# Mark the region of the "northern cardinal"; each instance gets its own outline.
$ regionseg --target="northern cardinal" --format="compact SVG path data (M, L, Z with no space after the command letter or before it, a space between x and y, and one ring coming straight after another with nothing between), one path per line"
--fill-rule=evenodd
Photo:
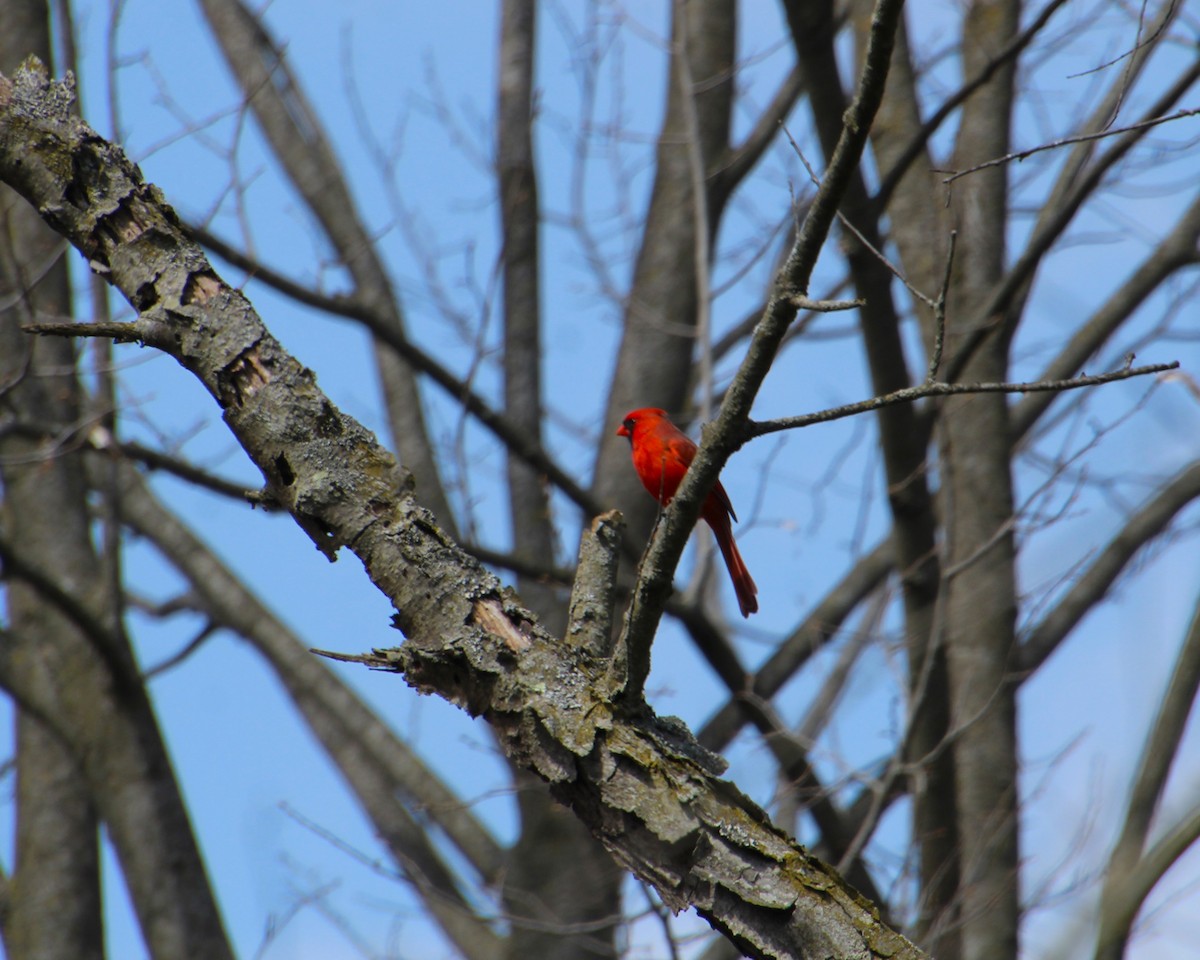
M645 408L632 411L626 415L616 433L630 439L633 465L644 487L664 506L670 503L696 453L697 445L669 420L664 409ZM745 618L758 610L757 588L746 567L732 535L731 520L737 519L726 491L718 480L704 502L701 514L714 533L735 589L741 613Z

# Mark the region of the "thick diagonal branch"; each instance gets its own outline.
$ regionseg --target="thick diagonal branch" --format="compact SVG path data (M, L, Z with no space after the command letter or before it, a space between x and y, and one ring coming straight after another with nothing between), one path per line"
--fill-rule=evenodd
M415 477L420 501L434 511L443 527L453 530L453 520L425 423L415 374L407 359L391 350L389 339L406 339L404 317L370 232L359 216L354 199L321 122L287 64L283 52L259 18L240 0L200 0L200 5L227 62L262 129L269 146L352 278L355 296L392 336L376 339L375 350L394 440L403 462Z
M397 610L393 621L408 638L402 646L359 658L377 668L402 672L407 682L486 718L509 758L545 779L623 866L653 885L672 909L692 905L752 957L918 957L919 950L880 923L874 908L779 830L736 787L713 776L710 756L684 731L651 718L626 720L599 691L604 670L545 632L506 590L438 528L429 512L416 504L392 458L357 421L341 413L317 387L313 376L273 338L245 298L220 280L198 247L188 241L174 213L120 151L70 114L70 92L29 68L0 83L0 178L17 189L128 298L141 314L136 322L142 341L176 358L216 399L228 427L260 470L278 500L328 556L347 546Z

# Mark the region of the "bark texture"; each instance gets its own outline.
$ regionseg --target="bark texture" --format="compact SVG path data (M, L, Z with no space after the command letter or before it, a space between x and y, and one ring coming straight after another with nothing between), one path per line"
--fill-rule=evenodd
M60 650L87 643L77 626L31 585L17 581L7 586L7 629L0 636L3 686L18 693L16 723L16 857L7 891L3 946L13 960L58 959L100 960L103 953L97 816L86 778L57 718L59 707L53 668ZM69 280L60 240L10 188L0 186L0 300L9 306L0 312L0 382L5 383L5 408L19 422L41 422L48 430L41 438L6 432L0 439L0 480L3 484L3 530L6 540L30 544L30 555L43 569L60 571L70 583L86 584L99 574L89 537L86 504L78 470L79 455L61 455L53 431L69 429L80 411L72 373L76 352L73 343L30 342L21 332L21 325L41 317L70 314ZM49 57L48 11L43 3L23 3L11 10L0 36L0 70L11 71L30 50Z
M958 920L963 960L1016 956L1019 921L1018 781L1015 686L1010 680L1015 662L1017 601L1010 428L1007 398L994 395L948 399L942 410L939 441L943 479L941 508L946 530L944 643L949 666L951 723L955 736L955 798L960 818ZM1007 167L997 167L968 177L953 194L952 213L963 244L955 263L949 297L956 316L977 318L982 328L947 330L946 353L960 362L963 380L1005 380L1017 315L1001 311L987 316L985 304L1007 273L1006 244L1000 225L1008 222ZM964 104L954 162L959 170L1008 152L1015 69L1009 64ZM963 31L980 41L964 49L964 76L981 71L1018 31L1019 5L1011 0L982 0L971 5Z

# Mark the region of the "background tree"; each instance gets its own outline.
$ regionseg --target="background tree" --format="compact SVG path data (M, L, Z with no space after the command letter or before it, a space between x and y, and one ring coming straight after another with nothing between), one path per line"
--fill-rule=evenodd
M1198 586L1187 511L1200 490L1188 354L1200 217L1187 98L1200 71L1182 9L984 2L895 20L899 5L784 3L764 25L762 7L677 2L650 13L611 6L500 4L494 29L454 33L465 59L495 39L495 100L483 121L448 92L436 57L416 103L387 134L397 86L369 79L362 20L342 44L343 93L318 73L329 45L307 58L288 10L259 15L235 0L204 0L195 7L235 86L185 62L181 24L155 35L151 10L84 18L84 111L106 79L87 52L106 50L110 134L132 146L231 284L239 277L277 337L298 341L335 401L388 432L417 497L445 534L415 512L390 463L266 334L146 192L121 192L119 159L89 140L64 167L52 137L30 140L9 103L0 170L137 310L112 328L102 282L68 281L68 250L11 191L5 196L2 477L6 612L0 678L14 705L14 854L5 892L4 948L13 957L101 956L101 823L149 953L157 957L287 951L287 932L231 907L231 877L210 865L220 845L188 780L187 734L164 718L211 669L236 684L218 637L240 636L268 668L379 839L371 852L458 956L612 956L662 936L677 953L691 926L647 921L689 902L754 955L836 952L868 919L847 899L829 917L784 883L823 884L821 868L790 874L784 841L763 824L747 846L728 827L752 809L708 780L716 761L621 703L621 672L606 669L612 638L580 613L604 582L590 566L568 609L573 540L604 509L624 511L626 574L656 519L614 428L628 408L662 405L684 421L722 410L703 447L709 478L744 443L726 474L765 612L745 627L726 621L701 535L690 585L670 599L648 679L639 673L689 494L663 518L623 642L655 708L683 713L705 748L729 754L734 779L938 958L1067 952L1123 956L1152 896L1175 923L1200 821L1184 744L1200 671L1200 620L1182 615ZM482 785L479 739L450 762L394 718L397 692L312 658L308 645L356 650L391 644L349 564L311 572L313 585L338 580L335 626L296 631L268 608L281 522L240 502L257 482L221 441L186 437L202 403L176 413L185 375L171 369L161 405L140 395L152 378L108 348L28 335L73 316L173 354L205 384L267 485L254 502L287 508L327 556L347 544L396 604L406 640L383 664L485 716L509 771ZM77 60L69 10L6 0L3 74L33 52L61 73ZM1178 380L1071 391L952 393L941 384L1061 379L1122 366L1133 351L1186 361ZM806 411L924 383L927 396L803 435L804 453L775 441ZM1173 615L1140 630L1135 656L1113 651L1129 625L1102 603L1120 579L1126 596L1149 588ZM1115 750L1106 728L1113 662L1139 668L1138 694ZM340 916L346 905L321 879L305 880L285 917ZM514 581L538 629L452 548L454 541ZM383 399L376 414L359 381L325 360L369 350ZM155 655L156 618L184 613L194 633L176 658ZM302 624L307 569L288 567L272 604ZM275 321L301 308L356 323L306 336ZM810 310L807 293L857 297L857 324ZM151 81L169 126L123 128ZM414 155L443 168L438 207L406 164ZM1082 766L1115 751L1103 792L1071 781ZM312 831L348 844L356 825L319 814ZM1061 822L1102 795L1090 832ZM365 954L380 951L357 916L347 939ZM484 193L490 219L446 215ZM685 948L708 957L737 955L721 940ZM427 952L420 929L399 936L397 950ZM609 853L658 890L630 888ZM163 559L178 575L178 591L159 589ZM448 706L428 706L438 727L459 722ZM839 246L821 246L837 205ZM234 696L201 706L212 725Z

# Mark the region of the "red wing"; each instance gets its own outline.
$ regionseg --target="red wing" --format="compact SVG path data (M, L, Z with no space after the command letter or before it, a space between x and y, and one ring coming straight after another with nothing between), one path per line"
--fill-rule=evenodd
M692 440L678 431L666 444L669 450L669 457L680 467L678 480L675 485L675 489L682 480L682 475L690 465L698 448ZM737 518L729 497L719 479L710 494L710 498L714 498L721 508L736 522Z
M697 449L696 444L683 434L675 430L675 435L667 439L664 443L667 452L666 456L672 463L681 468L680 475L690 466Z

